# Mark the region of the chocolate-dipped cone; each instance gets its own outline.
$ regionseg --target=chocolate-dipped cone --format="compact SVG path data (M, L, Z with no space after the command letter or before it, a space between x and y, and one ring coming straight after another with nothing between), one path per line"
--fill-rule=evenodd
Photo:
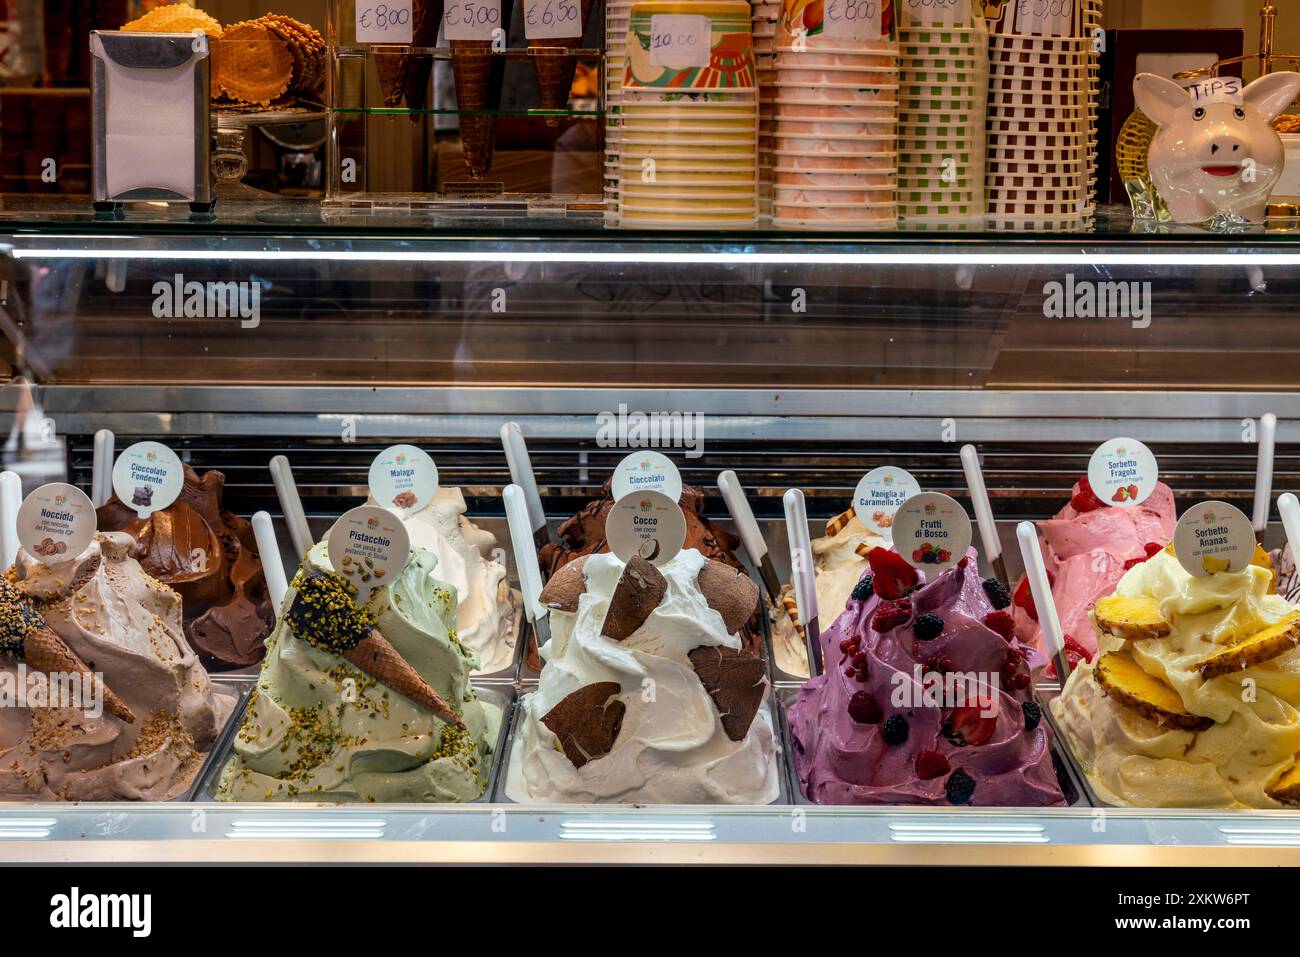
M372 677L433 713L448 723L463 729L465 725L461 719L378 630L372 630L369 635L351 648L341 653L344 658Z
M458 109L475 113L462 112L459 117L463 154L470 179L483 179L491 166L495 133L495 115L489 114L492 65L491 40L452 40L453 68Z
M81 660L58 635L49 629L30 598L8 578L0 576L0 652L12 657L34 669L48 674L59 673L80 675L82 687L99 685L105 707L109 712L127 723L134 723L134 713Z
M408 55L385 52L384 48L380 47L374 51L374 60L384 107L395 108L401 103L404 91L402 81L404 62Z
M533 68L537 79L542 108L548 110L564 110L567 106L575 75L577 62L576 57L564 51L580 44L593 5L593 0L583 0L581 7L581 19L576 36L563 38L532 39L528 41ZM546 117L546 124L555 127L559 122L559 117Z
M407 53L400 58L400 88L408 109L414 111L423 110L427 104L429 79L433 65L433 57L427 54ZM412 11L412 48L432 48L436 46L438 33L443 14L443 0L414 0ZM421 117L413 111L410 118L414 123Z
M465 728L463 721L384 636L375 628L373 619L367 611L357 607L341 577L307 566L296 575L293 583L294 597L286 614L287 620L295 636L315 646L340 655L367 674L457 727Z
M83 688L98 683L105 710L128 724L134 724L135 716L128 706L79 659L59 636L48 628L43 627L25 639L23 652L19 659L33 669L50 674L80 674Z

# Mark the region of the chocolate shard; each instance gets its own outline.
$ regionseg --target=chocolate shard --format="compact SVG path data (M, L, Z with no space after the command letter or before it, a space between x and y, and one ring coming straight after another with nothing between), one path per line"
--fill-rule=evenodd
M708 605L720 614L729 633L734 634L740 631L748 621L758 606L759 596L757 585L742 571L711 559L706 561L697 576L697 585L705 597Z
M585 570L586 556L582 556L567 563L554 574L540 592L539 600L547 608L569 612L577 612L580 596L586 591Z
M764 661L741 650L718 646L699 646L688 653L692 666L718 710L724 730L730 740L739 742L745 738L764 697L767 685Z
M557 736L563 751L575 768L581 768L589 761L602 757L611 751L620 731L627 708L623 701L611 699L622 690L618 682L599 682L582 688L568 695L540 719L542 723Z
M601 634L617 641L622 641L631 636L646 620L666 594L667 581L654 565L639 556L634 555L626 565L616 586L603 622Z

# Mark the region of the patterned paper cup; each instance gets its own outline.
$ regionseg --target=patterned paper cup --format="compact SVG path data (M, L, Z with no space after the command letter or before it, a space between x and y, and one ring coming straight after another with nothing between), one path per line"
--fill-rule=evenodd
M786 80L794 84L813 85L824 83L846 83L855 85L876 83L887 84L898 84L899 67L829 67L805 64L801 62L797 65L783 65L775 67L776 78Z
M893 167L894 157L882 151L853 154L813 153L776 150L774 154L775 162L784 168L802 171L833 171L850 173L868 171L874 169L889 169Z
M848 68L895 69L899 66L897 57L891 53L874 53L866 54L856 51L830 52L823 50L807 50L797 51L776 47L774 64L777 69L802 66L810 68Z
M620 189L620 205L630 204L650 207L657 206L669 206L676 209L676 204L689 202L693 206L698 205L703 207L737 211L743 211L752 207L756 194L756 187L751 186L747 193L724 187L684 187L644 189L624 186Z
M623 82L624 89L670 89L719 90L751 89L757 87L749 5L745 0L699 0L695 3L676 0L643 0L633 5L627 34L628 61ZM675 62L672 55L650 51L654 18L664 16L698 16L709 19L711 30L709 62L704 66L686 65L691 56Z
M776 186L809 189L845 190L892 189L896 186L894 172L890 170L866 172L809 171L786 167L779 167L774 170Z
M773 149L778 152L817 153L845 153L878 152L885 148L893 149L896 141L892 136L858 136L828 137L778 136Z
M861 122L854 120L793 120L782 117L776 123L774 134L784 136L830 137L853 136L893 137L897 134L893 122Z
M778 118L811 119L845 119L866 122L889 122L897 119L897 104L834 103L791 101L782 99L779 103Z
M874 190L846 189L806 189L798 187L787 187L777 184L774 189L774 202L783 206L801 203L816 204L826 203L830 204L853 203L871 206L892 206L894 199L894 190L892 185L887 188Z

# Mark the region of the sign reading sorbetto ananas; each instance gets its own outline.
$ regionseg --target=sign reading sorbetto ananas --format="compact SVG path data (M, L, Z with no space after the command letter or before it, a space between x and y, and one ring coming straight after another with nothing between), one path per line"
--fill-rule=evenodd
M1209 501L1196 504L1183 513L1177 524L1174 539L1175 554L1180 564L1194 577L1203 577L1222 572L1241 572L1251 564L1256 550L1256 538L1250 519L1232 504L1220 501Z

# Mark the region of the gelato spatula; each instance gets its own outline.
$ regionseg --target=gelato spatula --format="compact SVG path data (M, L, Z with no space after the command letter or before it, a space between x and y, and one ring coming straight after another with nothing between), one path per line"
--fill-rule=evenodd
M800 489L789 489L783 496L788 538L791 552L792 588L796 599L799 622L804 627L811 676L816 677L824 672L824 661L820 641L817 599L804 495Z
M731 470L724 470L718 476L718 485L733 521L752 562L756 565L773 604L780 604L780 584L771 560L770 555L744 491L735 472Z

